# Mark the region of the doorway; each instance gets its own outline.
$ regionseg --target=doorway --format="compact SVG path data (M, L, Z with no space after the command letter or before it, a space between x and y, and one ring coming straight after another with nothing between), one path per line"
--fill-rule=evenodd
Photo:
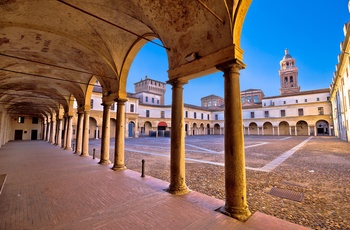
M15 130L15 135L14 139L17 140L22 140L23 138L23 130Z
M31 130L31 140L37 140L38 132L38 130Z

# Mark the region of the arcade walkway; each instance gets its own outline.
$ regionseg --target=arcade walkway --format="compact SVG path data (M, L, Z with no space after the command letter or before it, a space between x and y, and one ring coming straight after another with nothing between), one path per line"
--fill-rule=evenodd
M168 187L168 183L151 177L141 178L139 173L128 170L118 172L111 170L111 166L104 166L97 164L98 160L94 160L90 157L81 157L58 147L42 141L17 141L8 143L0 148L0 174L8 174L0 196L0 229L141 229L283 229L306 229L306 228L260 213L255 213L245 224L215 211L219 207L223 205L223 201L195 192L182 196L172 195L162 190Z

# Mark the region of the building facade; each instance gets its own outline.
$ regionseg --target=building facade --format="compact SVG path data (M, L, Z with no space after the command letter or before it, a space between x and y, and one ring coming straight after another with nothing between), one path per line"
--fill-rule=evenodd
M345 38L343 42L340 43L340 50L341 52L338 56L338 62L330 87L330 99L332 104L332 108L333 120L334 124L335 136L345 141L350 141L350 79L349 75L350 67L350 60L349 62L350 54L350 22L345 24L343 29Z

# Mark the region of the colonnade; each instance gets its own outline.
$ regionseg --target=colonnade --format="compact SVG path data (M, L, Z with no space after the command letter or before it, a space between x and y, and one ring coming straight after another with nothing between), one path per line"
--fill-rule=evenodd
M244 221L251 215L247 205L246 190L245 157L244 142L244 138L241 97L240 96L239 71L244 68L244 64L236 60L216 67L224 73L225 109L225 128L231 132L224 132L225 166L225 205L220 210L224 213L237 219ZM167 191L173 194L180 195L186 194L190 191L186 184L185 165L185 132L184 111L183 88L187 81L176 80L167 82L172 85L171 147L170 166L170 183ZM67 150L71 150L72 128L72 114L66 114L63 118L53 116L47 117L47 121L44 125L43 136L45 140L60 146ZM127 169L124 162L125 140L125 103L128 99L118 98L117 103L115 140L114 161L113 170L120 170ZM78 108L78 117L76 139L75 154L80 154L80 156L88 156L89 128L89 116L90 110L89 106ZM109 156L110 152L110 108L113 102L107 102L103 99L103 116L100 164L110 164Z

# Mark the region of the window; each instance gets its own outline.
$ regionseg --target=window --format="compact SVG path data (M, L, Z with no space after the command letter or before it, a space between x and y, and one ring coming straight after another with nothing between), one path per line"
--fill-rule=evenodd
M203 121L204 117L203 113L201 113L201 114L201 118Z
M295 100L295 103L298 103L298 100Z
M207 120L210 120L210 117L208 113L207 116Z
M196 112L194 112L194 118L196 118Z
M269 117L269 111L266 111L264 112L265 118Z
M134 112L134 104L130 104L130 112Z
M185 111L185 117L188 118L188 111Z
M320 101L320 99L321 98L317 97L317 101Z
M248 96L247 99L248 102L252 102L252 96Z
M245 97L242 97L241 99L243 104L245 101Z
M318 107L318 114L320 115L324 115L324 108L322 107Z
M275 104L275 102L272 102L272 106L276 105Z
M152 103L153 105L155 101L153 97L152 99Z
M301 109L298 109L298 114L299 116L303 116L304 115L302 107Z
M32 124L38 124L38 117L32 117Z
M164 118L165 116L165 112L163 111L161 111L161 118Z
M18 119L18 123L24 123L24 117L23 116L19 116Z
M111 110L113 110L114 112L115 108L115 103L112 103L111 106Z
M213 100L213 106L217 106L217 101L215 100Z
M288 84L288 77L285 77L285 84Z
M146 117L150 117L150 111L148 110L146 110Z
M281 111L281 117L285 117L285 110L281 110L280 113Z
M307 99L305 99L304 102L307 102Z
M159 102L161 101L157 100L157 104L161 103Z
M254 95L254 101L255 103L259 102L259 100L258 95Z
M286 101L283 101L283 104L286 104Z
M331 100L330 99L330 97L327 97L327 101ZM349 97L350 99L350 90L349 92ZM350 101L350 100L349 100L349 101Z
M250 115L251 118L254 118L255 117L254 112L251 112Z
M218 120L218 114L215 114L215 120Z
M294 77L290 76L290 83L293 83L293 78Z
M145 101L148 102L148 97L146 95Z
M90 102L91 109L93 109L94 100L92 98Z

